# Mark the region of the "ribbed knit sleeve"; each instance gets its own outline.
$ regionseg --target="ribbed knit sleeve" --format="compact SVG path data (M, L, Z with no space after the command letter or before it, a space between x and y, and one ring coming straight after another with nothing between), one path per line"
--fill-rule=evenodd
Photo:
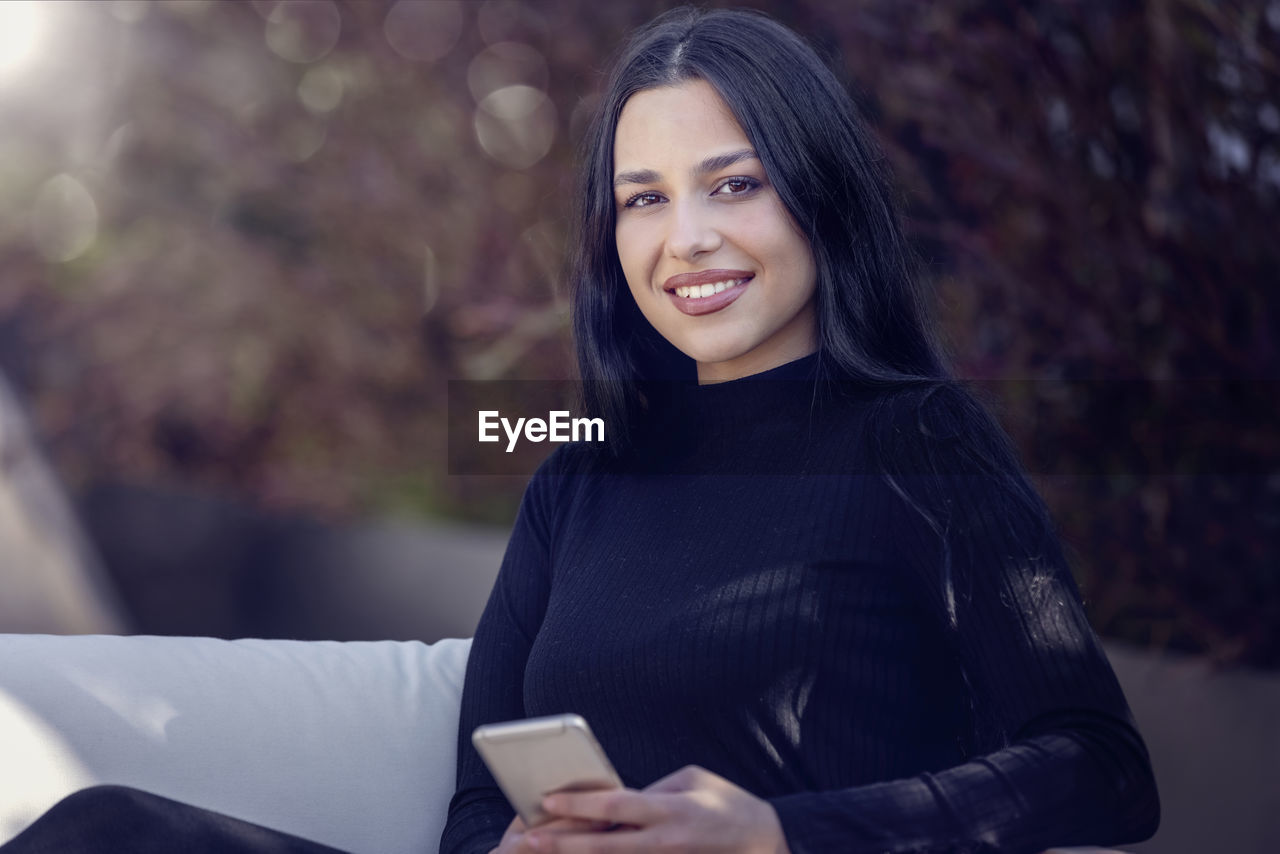
M1053 846L1122 844L1151 836L1160 815L1149 759L1113 673L1090 626L1048 516L1013 455L1001 429L967 395L945 387L928 394L903 396L888 406L878 448L891 482L890 539L931 618L948 642L966 684L973 728L964 763L911 777L840 790L791 794L772 799L793 854L824 852L1037 852Z
M466 669L458 735L457 788L450 807L440 846L440 854L486 854L495 847L515 814L470 741L471 732L481 724L526 718L523 696L524 672L529 653L545 611L550 585L550 555L556 492L566 445L541 465L526 489L498 576L477 628Z

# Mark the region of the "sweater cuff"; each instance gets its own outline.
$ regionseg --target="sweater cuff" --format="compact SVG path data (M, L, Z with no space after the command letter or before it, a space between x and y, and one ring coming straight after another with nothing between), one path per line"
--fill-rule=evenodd
M916 780L902 780L828 792L805 792L769 799L777 814L791 854L817 854L837 850L851 854L902 854L927 850L938 840L919 836L918 829L905 827L893 817L933 806L933 798L927 787Z

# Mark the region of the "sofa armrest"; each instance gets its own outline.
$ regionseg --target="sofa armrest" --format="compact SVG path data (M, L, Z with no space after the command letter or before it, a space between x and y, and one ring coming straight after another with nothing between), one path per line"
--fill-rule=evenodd
M443 640L431 645L414 642L316 642L155 637L0 635L0 843L12 837L60 798L88 784L117 783L148 790L354 852L435 852L453 788L458 710L469 640Z

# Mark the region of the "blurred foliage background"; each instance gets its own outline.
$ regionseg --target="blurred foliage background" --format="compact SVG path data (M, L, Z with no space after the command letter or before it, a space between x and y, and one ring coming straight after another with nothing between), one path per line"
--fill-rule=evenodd
M575 148L612 49L668 2L290 0L0 3L0 368L19 389L61 477L76 494L103 482L179 485L332 522L397 515L511 522L522 481L448 476L445 465L447 380L572 377L563 273ZM1095 624L1105 635L1208 653L1221 661L1280 667L1280 377L1276 346L1280 260L1280 2L1149 0L1086 2L802 0L753 3L808 36L852 86L893 164L959 375L979 382L1020 444L1068 540Z

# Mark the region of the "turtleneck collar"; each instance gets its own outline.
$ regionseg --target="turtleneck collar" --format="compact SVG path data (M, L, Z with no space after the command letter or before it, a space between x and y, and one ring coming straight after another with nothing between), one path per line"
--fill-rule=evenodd
M718 382L702 384L692 383L700 389L711 390L764 381L784 381L804 380L811 381L816 379L820 356L818 350L807 355L767 370L740 378Z
M715 383L699 384L695 381L682 382L675 388L670 403L686 413L716 422L740 420L744 418L777 420L799 415L796 409L806 408L815 391L820 355L816 352L759 373Z
M648 389L652 406L636 463L642 471L700 471L741 472L758 469L761 459L779 458L786 471L797 468L790 458L802 450L796 443L810 432L821 406L818 381L821 354L816 352L765 371L732 380L701 385L692 380L651 385Z

